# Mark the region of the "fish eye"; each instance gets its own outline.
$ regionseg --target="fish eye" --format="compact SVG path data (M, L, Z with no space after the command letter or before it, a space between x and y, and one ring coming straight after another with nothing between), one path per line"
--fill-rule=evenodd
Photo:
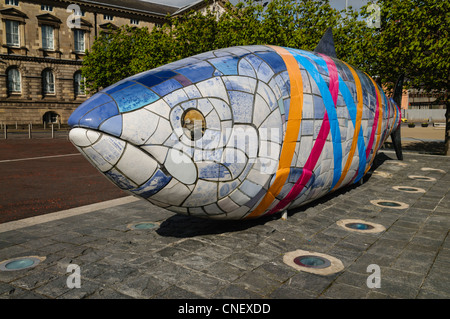
M203 115L199 110L195 109L187 109L183 114L181 118L181 124L185 135L193 141L197 140L203 137L203 135L206 129L206 123L205 119Z

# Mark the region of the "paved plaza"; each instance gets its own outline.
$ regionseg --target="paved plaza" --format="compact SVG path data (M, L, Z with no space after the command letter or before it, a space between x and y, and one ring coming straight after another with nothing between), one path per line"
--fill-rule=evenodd
M450 161L448 157L404 152L404 161L396 161L394 152L382 149L377 156L373 168L364 179L364 183L334 193L320 200L289 213L286 221L280 215L249 221L213 221L177 215L132 197L126 197L20 220L0 224L0 293L0 298L8 299L23 298L65 299L94 298L218 299L231 298L247 299L352 298L360 299L393 298L450 299ZM336 260L343 266L330 273L312 272L310 267L300 267L291 260L300 250L316 256L328 256L330 261ZM35 266L20 270L5 269L5 262L32 256L36 262ZM349 228L345 220L355 220L362 224L371 225L369 231Z

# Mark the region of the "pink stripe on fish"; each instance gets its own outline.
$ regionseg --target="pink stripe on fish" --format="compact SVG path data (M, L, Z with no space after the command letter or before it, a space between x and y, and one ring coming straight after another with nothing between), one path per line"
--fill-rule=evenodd
M267 213L269 215L281 210L298 196L304 188L310 179L313 173L313 171L321 154L330 130L330 125L327 113L325 113L321 128L317 137L310 155L304 167L301 175L298 181L294 185L286 197L281 200L276 206ZM337 67L332 59L327 56L321 54L327 65L330 77L329 89L335 106L336 108L339 91L339 83Z

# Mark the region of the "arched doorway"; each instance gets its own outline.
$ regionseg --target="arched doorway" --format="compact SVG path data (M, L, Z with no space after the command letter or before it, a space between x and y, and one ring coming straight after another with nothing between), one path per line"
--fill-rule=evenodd
M55 123L55 124L59 122L60 116L60 115L55 112L51 111L47 111L43 116L43 123L48 124Z

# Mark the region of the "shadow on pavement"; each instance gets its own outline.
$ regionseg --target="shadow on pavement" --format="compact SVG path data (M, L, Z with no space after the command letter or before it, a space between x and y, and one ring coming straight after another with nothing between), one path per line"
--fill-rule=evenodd
M257 226L262 225L272 220L280 218L281 213L275 213L275 214L254 219L233 221L231 220L210 220L191 216L177 215L171 216L162 223L157 231L158 235L180 238L186 238L207 235L227 233L237 232ZM328 194L312 202L288 211L288 217L328 201L336 197L346 193L360 186L360 182L341 188L334 192ZM392 160L396 158L394 154L392 158L380 151L376 156L369 172L363 178L363 183L366 183L371 177L371 173L383 164L387 160Z

